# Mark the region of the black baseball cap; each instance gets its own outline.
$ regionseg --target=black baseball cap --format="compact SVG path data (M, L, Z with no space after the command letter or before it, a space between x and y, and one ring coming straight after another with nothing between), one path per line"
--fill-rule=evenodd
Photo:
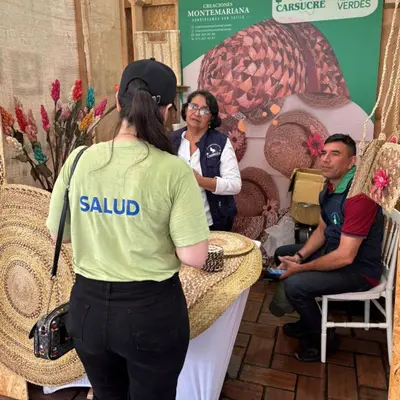
M175 74L169 66L157 61L153 58L140 60L128 64L122 74L118 95L121 105L127 105L131 100L127 94L127 90L130 83L135 79L139 79L145 82L149 89L149 93L156 98L157 103L160 105L174 104L177 88L177 79Z

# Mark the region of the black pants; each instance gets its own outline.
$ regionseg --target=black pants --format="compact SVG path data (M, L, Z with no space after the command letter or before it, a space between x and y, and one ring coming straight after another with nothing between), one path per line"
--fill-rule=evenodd
M177 381L185 360L189 341L189 322L186 302L177 273L173 278L162 282L147 281L141 282L115 283L91 280L78 275L71 294L69 317L67 327L74 340L76 351L84 366L97 400L175 400Z
M372 285L360 272L360 268L350 265L339 269L330 271L312 271L300 273L291 276L284 281L286 297L298 313L305 328L310 334L320 335L321 329L321 313L315 301L315 298L330 294L335 294L364 291L371 289ZM304 246L302 245L287 245L277 249L275 255L275 261L279 264L278 256L292 256ZM317 253L309 258L309 260L317 258L321 255Z

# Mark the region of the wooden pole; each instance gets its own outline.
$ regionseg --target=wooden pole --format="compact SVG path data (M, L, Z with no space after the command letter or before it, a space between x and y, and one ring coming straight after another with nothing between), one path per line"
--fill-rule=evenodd
M87 0L74 0L76 28L79 69L79 74L82 81L82 87L83 93L87 92L89 86L93 84L92 79L92 70L90 53L89 40L90 34L88 16L88 7Z
M397 263L395 294L395 300L393 318L393 335L392 358L390 369L389 396L389 400L398 400L400 397L400 243L399 243Z

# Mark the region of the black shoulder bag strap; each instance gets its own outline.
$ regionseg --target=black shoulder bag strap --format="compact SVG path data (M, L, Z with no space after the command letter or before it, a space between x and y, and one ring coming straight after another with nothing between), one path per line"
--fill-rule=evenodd
M67 214L69 211L69 192L70 188L71 180L75 171L77 164L84 151L86 151L88 147L85 147L78 153L73 162L71 169L70 175L64 196L64 201L58 231L52 268L51 275L52 280L56 276L58 267L58 263L61 250L64 231Z

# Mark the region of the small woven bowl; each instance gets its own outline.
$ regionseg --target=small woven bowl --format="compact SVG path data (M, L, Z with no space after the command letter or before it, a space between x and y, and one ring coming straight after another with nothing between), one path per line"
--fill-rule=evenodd
M203 271L208 272L220 272L223 270L224 266L224 249L220 246L218 246L210 244L209 247L208 252L208 256L203 267L202 268Z

